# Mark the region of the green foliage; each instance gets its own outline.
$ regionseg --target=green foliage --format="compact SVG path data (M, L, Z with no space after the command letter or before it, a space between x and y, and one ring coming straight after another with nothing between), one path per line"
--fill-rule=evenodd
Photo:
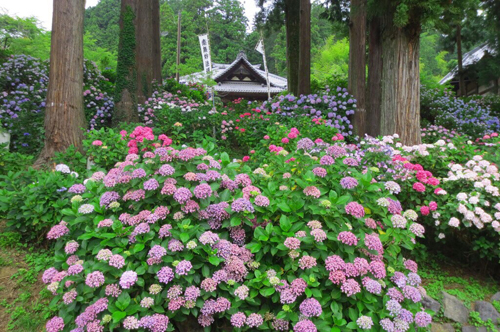
M92 164L99 169L111 169L115 164L121 160L123 160L127 153L127 141L123 139L122 135L120 135L120 130L123 130L123 125L118 128L113 129L109 128L102 128L99 130L92 130L86 133L83 145L87 156ZM96 141L101 142L100 146L95 144Z
M34 160L34 156L15 152L10 152L5 148L0 145L0 176L8 174L10 172L16 172L26 170L28 166L33 164Z
M336 80L347 79L348 74L349 54L349 43L347 39L337 40L336 41L335 36L330 36L325 45L313 59L312 64L312 77L320 82L325 82L332 79Z
M30 241L34 243L38 243L42 242L47 231L56 223L63 219L61 209L69 203L69 196L66 191L75 183L76 176L56 171L38 171L31 168L18 172L11 172L4 176L0 176L0 215L7 220L7 229L21 233L24 241Z
M480 313L476 311L471 311L470 314L469 318L469 322L472 326L479 327L483 326L486 327L488 332L498 332L497 326L498 322L494 322L490 319L489 318L486 322L481 319L480 314Z
M94 36L95 40L95 45L96 47L105 49L112 54L116 54L118 50L119 32L120 0L100 0L96 6L85 9L84 30L86 35ZM108 66L114 68L116 66Z
M448 52L439 50L439 34L432 31L422 33L420 40L420 78L421 84L426 86L426 88L439 88L439 82L449 71L447 62L445 58Z

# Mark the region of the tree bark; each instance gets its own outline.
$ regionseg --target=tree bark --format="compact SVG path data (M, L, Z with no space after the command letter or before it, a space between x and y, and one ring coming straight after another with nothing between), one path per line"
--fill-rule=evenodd
M357 110L353 118L353 124L355 132L359 137L364 137L366 130L366 109L365 98L366 76L366 0L351 0L350 21L349 29L350 37L348 85L348 90L356 99Z
M457 25L456 35L457 55L458 68L459 82L459 95L461 96L465 96L466 94L466 89L464 76L463 69L463 59L462 50L461 25Z
M85 5L85 0L53 0L53 10L49 80L44 123L45 131L45 144L34 166L39 167L49 162L56 152L62 152L72 145L81 151L83 136L83 131L86 127L83 105L83 28Z
M115 126L122 122L139 122L137 110L137 92L136 48L136 15L137 9L136 4L136 0L121 0L120 25L120 29L117 68L117 76L115 90L115 108L113 116L113 125Z
M302 94L306 95L310 93L311 81L311 4L310 0L300 0L300 38L299 45L300 43L299 62L298 85L298 95Z
M420 89L419 66L419 38L421 26L419 22L411 22L406 28L399 28L393 24L392 16L384 16L382 35L383 69L382 77L381 128L381 135L392 135L397 133L404 145L420 144L421 140L420 125Z
M136 30L136 41L137 45L136 52L137 78L137 101L141 104L145 102L152 93L152 84L153 80L161 81L161 61L160 46L159 7L159 0L137 0L137 6L135 26Z
M368 80L366 91L366 104L367 108L366 121L366 130L368 134L373 137L377 137L380 133L381 107L381 103L382 85L381 85L383 65L382 52L382 48L380 19L377 17L372 17L369 24L369 35Z
M115 125L119 122L138 122L137 104L145 102L152 93L152 83L155 79L161 85L161 66L159 0L121 0L120 37L117 71L116 100L116 109L113 121Z
M285 9L286 31L287 61L287 65L288 91L297 96L298 96L298 78L300 58L300 4L301 0L285 0Z

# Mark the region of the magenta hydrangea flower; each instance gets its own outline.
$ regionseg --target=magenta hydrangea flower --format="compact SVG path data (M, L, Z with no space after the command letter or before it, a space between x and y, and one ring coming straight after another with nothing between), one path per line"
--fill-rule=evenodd
M192 266L191 262L186 260L183 260L179 262L176 267L176 273L180 275L187 275L192 268Z
M359 284L356 280L352 279L347 279L341 286L341 291L347 295L349 297L361 292L361 289Z
M301 314L305 315L307 317L318 317L322 314L322 310L321 305L316 299L312 298L307 298L309 299L306 299L301 303L299 307Z
M350 246L354 246L357 245L358 241L357 237L351 232L349 231L342 231L344 232L340 232L337 238L337 240L341 241L342 243Z
M432 317L427 313L423 311L422 311L415 313L415 320L414 318L415 324L419 327L427 327L431 322L432 321Z
M321 193L317 187L313 186L307 186L303 191L303 193L307 196L311 196L315 198L319 198L321 195Z
M345 206L345 210L347 214L351 215L357 218L361 218L364 217L365 213L364 207L360 204L356 202L350 202Z
M62 220L60 223L52 227L48 233L47 236L48 239L57 239L69 233L69 230L66 225L68 224Z
M256 196L254 201L255 205L263 207L265 207L269 206L270 202L269 198L265 197L267 196L257 195L259 196Z
M134 271L126 271L121 275L119 283L122 288L127 289L131 288L137 281L138 280L137 273Z
M306 256L301 257L299 261L299 267L303 270L311 268L317 265L316 258L309 256L306 255Z
M231 320L231 325L238 328L242 328L244 325L246 321L246 315L242 312L238 312L234 314L231 317L230 322Z
M205 199L211 196L212 194L212 190L209 184L204 183L195 187L194 192L195 197L199 199Z
M254 313L253 313L249 315L246 320L246 324L251 328L259 327L259 326L263 324L263 318L260 314Z
M47 332L56 332L63 331L65 326L63 318L56 316L55 316L47 322L46 327Z
M122 255L116 254L112 256L111 257L109 260L109 265L115 267L119 269L125 266L125 260Z
M183 204L185 203L192 198L193 195L189 189L182 187L176 190L173 196L175 200L181 204Z
M289 237L285 239L284 244L287 248L291 250L295 250L299 248L300 246L300 240L296 238L293 237Z
M317 176L322 178L326 177L327 173L326 169L325 169L321 167L315 167L312 172L313 172L313 174Z
M235 212L242 212L244 211L252 213L254 212L254 208L251 202L248 200L244 198L237 198L231 205L231 209Z
M107 285L105 291L106 296L117 297L121 294L122 291L117 284L109 284L111 285Z
M317 332L317 329L314 323L311 321L307 319L306 319L299 321L294 327L293 331L296 332Z
M144 190L150 191L155 190L159 187L159 184L157 180L155 179L150 179L146 181L145 181L143 185Z
M157 273L158 280L162 283L168 284L170 282L174 279L174 274L173 270L169 267L162 267Z
M103 273L99 271L95 271L87 275L85 284L90 287L95 288L99 287L103 285L105 281L105 278Z
M358 181L355 178L351 177L345 177L340 180L340 185L345 189L350 189L354 188L358 185Z

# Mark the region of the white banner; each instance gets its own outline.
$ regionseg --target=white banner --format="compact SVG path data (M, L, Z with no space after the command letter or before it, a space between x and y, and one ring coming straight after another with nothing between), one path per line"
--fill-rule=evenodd
M260 39L260 40L256 46L255 49L256 51L263 55L265 55L265 52L263 39Z
M199 38L202 56L203 63L204 67L204 72L209 73L212 69L211 55L208 34L198 35Z
M271 100L270 88L269 73L267 65L266 56L265 51L263 38L261 38L257 45L256 44L255 50L260 53L261 53L263 57L264 67L266 75L267 86L268 94L268 100Z

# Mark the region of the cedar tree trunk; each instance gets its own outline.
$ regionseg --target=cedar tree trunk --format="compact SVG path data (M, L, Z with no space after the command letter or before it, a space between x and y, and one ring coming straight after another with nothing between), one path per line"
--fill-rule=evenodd
M298 86L298 95L302 94L306 95L310 93L311 81L311 4L310 0L300 0L300 40L299 63Z
M298 96L298 80L300 57L300 4L301 0L285 0L285 9L286 31L287 61L287 67L288 91L297 96Z
M136 28L136 54L137 76L137 102L141 104L145 102L152 94L152 80L161 81L161 58L160 49L159 0L137 0L137 6L135 26Z
M35 164L36 168L48 163L56 152L62 152L72 145L81 150L83 137L83 130L86 126L83 105L83 36L85 0L53 0L53 9L49 81L44 124L45 128L45 139L44 146Z
M368 80L366 91L366 104L367 108L366 123L366 132L373 137L377 137L380 133L381 107L381 103L382 85L381 85L383 65L382 56L382 49L381 32L380 19L377 17L372 17L369 24L369 35Z
M351 0L350 20L349 29L350 38L349 59L348 88L349 92L355 97L357 108L353 118L353 123L355 132L359 137L363 137L366 132L366 108L365 103L366 71L366 0Z
M392 135L397 133L404 145L420 144L421 140L420 125L420 89L419 66L419 38L421 27L420 22L411 22L407 27L399 28L393 24L391 15L384 17L384 25L382 34L383 70L382 76L381 135Z
M457 56L458 67L459 83L459 96L465 96L466 94L466 89L464 76L463 69L463 60L462 49L461 26L460 23L457 27L456 34Z
M117 67L117 76L115 88L115 108L113 116L113 125L115 126L122 122L139 122L137 110L137 91L136 49L136 31L135 27L136 13L136 0L121 0L120 27Z
M152 93L152 83L154 79L161 84L161 62L160 37L159 0L121 0L120 33L117 72L117 81L115 94L116 108L113 121L115 125L122 121L129 122L138 122L137 104L145 102Z

